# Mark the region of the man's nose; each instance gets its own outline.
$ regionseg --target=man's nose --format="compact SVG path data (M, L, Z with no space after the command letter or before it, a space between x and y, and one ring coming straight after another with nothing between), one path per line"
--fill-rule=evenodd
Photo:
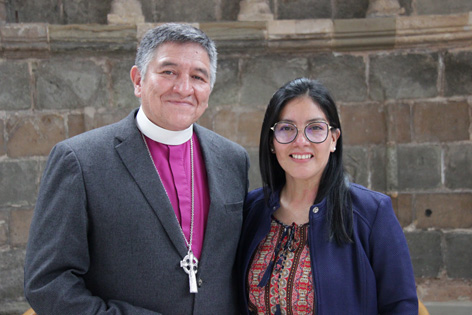
M187 75L180 75L175 82L173 90L177 92L186 96L186 95L190 95L193 91L193 87L191 83L191 78Z

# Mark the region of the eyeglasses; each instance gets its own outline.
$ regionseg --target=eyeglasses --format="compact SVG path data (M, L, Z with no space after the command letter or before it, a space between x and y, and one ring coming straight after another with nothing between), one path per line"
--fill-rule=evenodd
M327 139L329 130L335 127L330 126L327 122L321 121L317 121L309 123L305 126L304 131L305 136L310 142L315 143L322 143ZM292 142L296 139L299 130L295 124L289 122L285 122L281 121L274 124L275 125L269 129L273 130L276 141L282 144L287 144Z

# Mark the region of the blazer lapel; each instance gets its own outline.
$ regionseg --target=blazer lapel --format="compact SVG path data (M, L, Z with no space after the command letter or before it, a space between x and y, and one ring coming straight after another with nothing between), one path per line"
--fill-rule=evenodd
M194 129L198 137L206 167L210 200L210 207L207 222L201 259L202 264L205 262L204 257L209 254L207 251L213 247L211 243L214 242L214 236L222 232L219 230L222 220L225 220L224 215L224 211L221 210L225 203L225 194L228 190L226 186L224 177L225 161L222 160L219 155L219 142L215 140L214 136L199 126L195 124Z
M162 184L141 134L135 123L135 115L131 114L126 119L125 125L123 129L122 135L117 136L117 143L115 148L122 161L128 170L163 226L178 252L181 257L184 257L187 253L186 245L180 227L169 199Z

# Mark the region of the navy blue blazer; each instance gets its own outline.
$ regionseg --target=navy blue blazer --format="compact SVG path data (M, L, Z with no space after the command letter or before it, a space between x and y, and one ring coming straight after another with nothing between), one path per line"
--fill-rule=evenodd
M339 247L334 240L330 241L326 221L326 200L311 207L309 218L309 233L308 238L315 295L315 315L349 314L367 315L372 314L418 314L418 306L415 283L409 252L404 234L394 214L390 198L383 194L369 190L359 185L351 184L350 190L353 207L353 243ZM252 256L258 245L265 237L270 230L271 216L280 206L278 192L266 206L262 189L258 189L249 193L245 205L245 218L238 256L238 275L241 307L248 315L247 273ZM316 206L319 211L312 211Z
M31 226L25 262L25 296L37 314L234 314L238 313L234 262L243 219L243 203L247 192L249 162L247 152L240 146L198 125L193 127L200 143L206 167L210 197L210 207L197 278L199 293L189 294L189 280L179 263L188 252L176 216L135 122L135 110L129 116L117 123L90 131L57 144L52 150L43 176Z

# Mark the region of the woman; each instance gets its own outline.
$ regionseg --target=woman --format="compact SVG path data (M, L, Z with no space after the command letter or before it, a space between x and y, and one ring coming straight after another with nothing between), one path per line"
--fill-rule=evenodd
M249 193L245 206L245 221L241 238L238 261L242 307L245 314L417 314L418 308L414 277L407 244L402 230L394 214L389 197L349 182L343 168L342 155L342 132L336 105L326 89L317 81L301 78L287 83L274 94L267 109L261 131L259 156L263 187Z

